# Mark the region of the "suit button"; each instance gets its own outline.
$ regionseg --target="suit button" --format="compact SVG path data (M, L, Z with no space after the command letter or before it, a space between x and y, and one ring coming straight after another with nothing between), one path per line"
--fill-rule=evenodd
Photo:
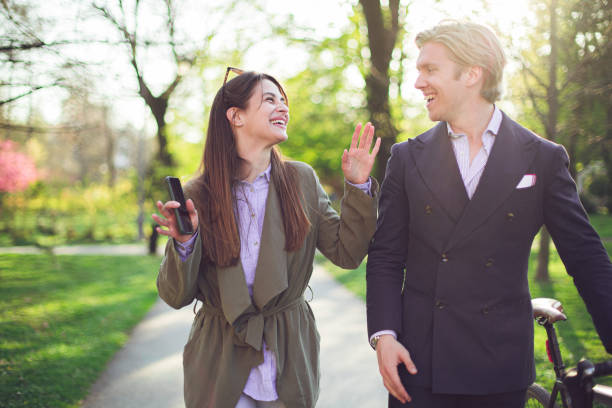
M482 313L486 315L487 314L489 313L489 309L490 308L486 307L482 309Z
M437 300L435 304L436 307L441 310L442 309L444 309L446 305L442 302L438 300Z
M484 266L489 267L493 266L494 262L495 261L491 258L489 258Z
M445 262L444 263L448 262L448 258L446 254L447 253L443 253L441 256L441 262Z
M432 207L430 205L426 205L425 208L425 213L428 215L432 214Z
M509 221L513 221L513 220L515 216L516 215L512 212L508 212L506 215L506 219Z

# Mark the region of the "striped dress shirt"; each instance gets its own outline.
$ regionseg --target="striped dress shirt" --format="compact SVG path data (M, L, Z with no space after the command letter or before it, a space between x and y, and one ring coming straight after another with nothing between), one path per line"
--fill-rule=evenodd
M471 199L477 187L485 167L492 148L495 141L495 137L498 133L502 118L501 110L494 105L494 111L485 131L482 135L482 147L474 158L470 164L470 154L469 141L466 134L456 133L452 130L451 126L447 123L448 132L451 139L452 145L459 169L468 197Z

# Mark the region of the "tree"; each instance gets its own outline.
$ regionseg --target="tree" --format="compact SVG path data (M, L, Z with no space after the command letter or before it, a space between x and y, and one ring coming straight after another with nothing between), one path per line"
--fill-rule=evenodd
M398 131L392 118L389 100L390 75L389 68L398 39L401 44L402 25L400 21L400 0L389 0L386 7L381 6L380 0L360 0L367 25L367 33L370 56L369 72L365 76L367 99L367 106L372 122L376 129L376 133L382 140L375 171L375 175L378 180L383 180L387 161L390 155L391 146L396 142Z
M550 51L548 61L548 75L547 79L543 79L537 74L524 62L523 67L524 75L529 76L539 84L541 88L545 88L545 103L547 106L547 112L543 112L540 108L541 103L535 93L530 86L527 86L529 96L533 105L535 111L545 130L546 137L554 142L557 138L557 122L559 110L559 92L557 80L558 60L557 7L557 0L551 0L548 6L549 16L549 41ZM539 281L550 281L548 268L549 260L550 236L546 228L542 227L540 234L540 246L538 254L538 259L536 275L535 279Z
M612 2L603 0L588 2L573 2L567 7L566 16L572 30L572 43L568 45L573 51L567 64L575 67L572 78L576 85L576 101L573 106L571 123L573 137L582 139L582 153L590 159L601 159L605 165L607 176L604 182L605 203L608 211L612 211L612 75L609 67L612 62L612 46L610 39L612 28Z
M26 155L18 151L16 143L10 140L0 141L0 174L3 174L0 178L0 193L11 193L25 190L27 187L38 179L37 171L34 162Z
M289 140L281 145L282 152L290 158L307 162L315 168L324 185L330 187L335 195L342 196L344 186L342 178L341 163L342 150L348 146L356 123L368 114L363 105L364 99L361 84L354 84L347 80L351 72L356 73L360 57L359 33L350 29L337 37L307 44L309 56L308 66L296 75L286 81L286 89L289 96L291 117Z
M589 124L598 122L592 120L597 111L605 110L605 102L610 100L609 93L610 75L604 65L609 42L610 9L606 1L585 2L575 1L558 4L558 0L536 3L537 23L529 35L528 44L518 57L522 67L520 73L523 79L523 92L529 104L525 109L534 113L536 120L535 127L542 129L547 139L564 143L570 156L570 171L575 178L579 167L584 167L584 162L594 158L600 153L593 150L592 136L585 137L586 133L598 135L600 141L606 141L603 132L592 129L585 131ZM542 227L536 275L536 280L549 281L548 269L550 237L546 229ZM605 156L609 144L601 143L597 148ZM584 43L584 38L599 39L598 45ZM588 27L588 35L584 30Z
M62 120L65 124L62 132L46 136L53 141L48 143L47 150L52 153L48 159L51 162L55 162L54 168L64 170L64 174L70 179L80 181L82 185L92 182L106 182L110 188L114 186L117 175L115 161L117 137L121 134L111 127L110 107L102 102L93 102L95 98L88 91L84 90L72 90L62 104Z
M168 136L166 118L170 98L184 77L195 61L197 53L196 49L182 48L181 42L177 37L177 12L175 3L171 0L163 0L159 4L163 5L165 18L162 26L155 30L148 29L148 35L143 34L140 29L141 0L134 0L131 14L123 0L117 0L114 9L107 5L92 4L93 6L117 31L127 51L130 64L135 74L138 85L138 93L150 110L156 122L157 149L156 158L147 171L147 197L161 196L161 182L163 175L171 174L173 168L176 164L168 145ZM144 65L140 57L153 45L165 47L167 53L174 64L174 74L168 85L158 95L154 95L152 88L145 78ZM153 254L156 250L158 235L154 224L149 240L149 252ZM206 46L206 38L204 44L200 43L199 47ZM214 35L210 34L208 41Z
M29 0L2 0L0 4L0 107L16 102L27 96L37 93L42 90L53 88L72 88L78 85L78 78L87 77L85 68L85 64L72 58L62 50L79 41L74 38L64 37L65 33L60 34L58 39L52 28L66 24L72 17L67 13L58 20L52 20L41 11L41 5Z
M163 0L166 17L165 26L160 28L157 34L163 33L166 35L165 44L175 63L175 72L174 77L163 91L157 95L153 94L150 86L145 79L144 68L140 61L140 53L151 44L160 42L150 38L141 39L139 29L139 19L141 0L134 0L132 15L128 13L126 4L121 0L117 0L117 11L113 12L109 6L93 5L107 21L111 23L120 34L128 52L130 63L134 71L138 85L138 93L149 108L155 120L157 127L157 134L158 150L156 156L159 164L165 167L173 167L175 163L168 148L168 140L166 130L166 114L170 97L183 78L184 75L194 62L194 51L179 52L178 44L176 40L176 14L175 5L172 0ZM133 20L128 24L128 19Z

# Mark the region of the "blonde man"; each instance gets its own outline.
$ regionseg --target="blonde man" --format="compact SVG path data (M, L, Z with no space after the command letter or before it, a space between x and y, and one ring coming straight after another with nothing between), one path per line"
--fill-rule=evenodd
M528 261L533 238L543 224L548 228L569 274L573 277L608 352L612 352L612 263L581 206L568 166L568 157L563 147L542 139L512 120L493 104L498 98L505 58L498 40L491 30L478 24L447 21L417 35L416 42L420 50L417 61L418 77L414 86L423 93L430 120L440 122L430 130L409 141L393 146L381 192L377 229L369 250L367 269L367 308L370 342L376 350L383 383L390 392L389 407L482 408L523 408L526 389L534 380L532 311L527 276Z

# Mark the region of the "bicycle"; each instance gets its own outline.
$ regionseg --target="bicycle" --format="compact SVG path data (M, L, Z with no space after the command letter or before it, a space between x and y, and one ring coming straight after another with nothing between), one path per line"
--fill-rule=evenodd
M552 391L549 392L537 383L532 384L528 389L525 407L535 407L558 408L556 401L559 394L561 398L563 408L592 408L594 400L612 408L612 387L593 383L594 378L605 376L612 374L612 360L602 363L594 364L588 360L581 360L576 367L566 370L562 357L554 325L557 321L566 320L562 305L558 300L546 298L532 299L534 318L546 330L548 339L546 343L549 359L552 363L556 378Z

